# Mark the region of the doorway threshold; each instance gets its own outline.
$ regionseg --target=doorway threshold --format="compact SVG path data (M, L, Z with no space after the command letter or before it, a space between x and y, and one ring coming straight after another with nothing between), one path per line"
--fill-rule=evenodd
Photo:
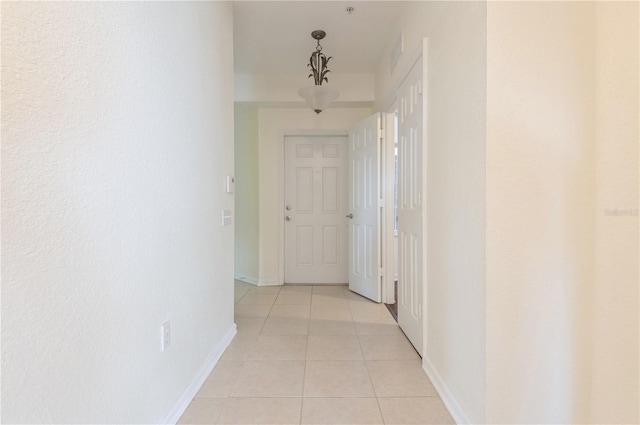
M397 306L398 294L398 283L396 279L394 282L394 297L396 301L395 303L391 304L385 304L386 307L396 322L397 324L398 320Z

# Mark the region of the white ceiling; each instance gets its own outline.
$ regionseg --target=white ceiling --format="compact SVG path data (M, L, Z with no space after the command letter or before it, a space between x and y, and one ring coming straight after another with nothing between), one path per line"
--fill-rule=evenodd
M326 31L327 35L321 42L325 55L333 57L328 66L332 73L374 73L383 48L390 37L396 38L397 34L390 34L390 28L395 21L404 2L400 1L345 1L234 1L234 65L236 74L274 73L295 74L308 72L307 64L311 54L315 48L316 42L310 35L312 31L318 29ZM348 14L344 11L349 5L355 8L352 14Z

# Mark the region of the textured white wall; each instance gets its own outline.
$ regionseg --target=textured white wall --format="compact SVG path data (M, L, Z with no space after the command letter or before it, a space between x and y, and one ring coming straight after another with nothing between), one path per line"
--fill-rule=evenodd
M582 423L587 417L578 417L574 406L581 403L580 388L581 371L588 357L587 346L579 348L586 330L579 318L579 308L588 304L592 278L592 259L593 197L591 192L593 156L593 92L586 87L593 79L593 52L589 47L593 18L592 10L584 3L549 3L542 5L531 3L491 3L488 8L487 239L487 421L493 423Z
M485 323L485 204L486 34L486 5L481 2L409 2L391 34L392 38L381 58L376 80L376 106L383 108L408 63L424 37L428 37L427 126L427 270L426 341L425 368L441 379L438 383L457 420L484 423ZM397 36L402 30L404 37L405 52L401 57L393 75L389 75L389 53Z
M279 275L280 255L280 228L283 218L282 207L279 203L279 193L280 189L279 172L280 163L279 158L279 147L282 142L283 132L287 130L347 130L359 120L371 114L371 110L367 108L335 108L329 107L318 116L310 109L294 109L260 108L259 113L259 227L259 279L261 284L273 285L282 283Z
M638 3L554 2L493 3L488 4L487 240L487 423L638 423L638 217L607 217L604 208L638 208Z
M233 197L223 193L223 175L233 173L233 101L232 6L226 2L176 3L102 2L96 3L2 2L2 422L7 423L153 423L165 417L207 359L233 327L233 227L220 227L221 209L233 209ZM160 324L171 319L174 345L160 353Z
M236 214L235 231L235 276L256 284L258 278L258 269L259 259L258 255L259 207L259 178L258 147L258 109L254 106L236 103L234 116L235 124L235 180L236 184L235 207Z
M639 161L640 79L639 60L640 8L638 2L598 2L596 6L596 138L595 187L596 193L593 316L594 347L592 361L589 368L592 374L590 405L592 423L640 423L639 352L640 313L639 306L639 195ZM606 211L614 210L631 211L633 215L614 216Z

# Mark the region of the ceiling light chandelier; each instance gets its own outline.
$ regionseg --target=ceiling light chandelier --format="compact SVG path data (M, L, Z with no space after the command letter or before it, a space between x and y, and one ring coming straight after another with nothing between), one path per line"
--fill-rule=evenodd
M326 36L325 31L319 30L315 30L310 35L318 42L315 50L311 55L308 66L312 71L309 77L314 77L315 85L310 87L304 87L299 90L299 95L306 100L309 106L318 114L337 98L339 94L336 89L326 86L322 86L322 82L328 82L327 75L330 71L327 67L329 61L332 57L327 57L322 52L322 47L319 41Z

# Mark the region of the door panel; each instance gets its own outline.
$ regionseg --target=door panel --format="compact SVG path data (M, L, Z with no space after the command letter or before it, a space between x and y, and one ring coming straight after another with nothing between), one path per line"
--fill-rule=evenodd
M350 223L349 289L377 302L381 302L380 243L380 208L379 204L380 194L380 147L381 141L380 114L375 114L358 123L351 129L349 137L349 150L350 172L349 192L350 212L353 216Z
M347 199L346 181L347 157L347 138L343 136L286 136L284 149L285 159L285 181L284 193L285 207L283 211L285 255L284 261L285 269L284 279L286 283L312 284L333 283L346 283L348 279L347 246L348 236L345 214Z
M423 96L421 92L422 78L422 60L418 60L398 90L398 252L398 323L421 356L423 349L423 336L422 303L425 283L424 268L424 206L422 201L424 185L423 180L423 155L424 151L423 134Z

